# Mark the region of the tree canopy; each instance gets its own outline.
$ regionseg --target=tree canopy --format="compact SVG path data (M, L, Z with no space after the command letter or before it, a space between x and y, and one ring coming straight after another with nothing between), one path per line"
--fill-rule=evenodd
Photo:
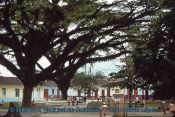
M82 92L84 92L84 94L88 94L88 91L94 91L98 88L96 87L97 83L97 78L95 76L88 74L90 75L88 75L83 72L79 73L76 73L73 79L72 80L71 86L75 89L80 90Z
M115 58L130 51L120 46L135 39L136 35L130 33L129 30L133 30L134 26L139 26L142 22L146 22L145 17L149 15L153 15L155 10L157 10L155 2L151 0L127 1L115 1L111 3L104 2L100 2L97 0L90 1L84 0L62 0L64 1L56 0L49 1L47 0L29 0L0 0L0 44L6 48L6 49L1 50L0 57L0 64L4 66L21 80L24 85L23 106L31 106L31 96L34 85L35 86L39 83L47 79L52 79L58 81L62 81L62 84L67 84L72 77L76 69L84 64L99 61L103 61ZM51 58L55 57L49 66L41 70L36 72L36 66L39 59L44 56L48 56ZM65 74L69 74L68 80L65 78ZM10 61L12 57L14 61ZM54 52L56 54L52 56Z
M174 72L175 66L175 50L174 52L175 46L175 31L174 33L175 27L175 19L174 21L175 15L174 13L175 9L175 5L174 7L175 2L172 0L166 1L166 0L162 2L162 12L160 13L158 18L156 22L150 26L150 28L146 36L144 37L148 37L144 40L146 40L142 46L139 46L137 49L138 52L137 55L135 62L136 67L140 77L142 77L145 82L144 85L149 84L154 89L154 93L155 99L164 99L171 98L175 96L174 90L175 86L175 76Z

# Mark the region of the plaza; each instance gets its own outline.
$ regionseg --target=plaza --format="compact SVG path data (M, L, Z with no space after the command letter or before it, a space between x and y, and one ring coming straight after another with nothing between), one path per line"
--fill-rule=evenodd
M48 112L44 111L42 112L20 112L20 115L23 117L59 117L57 116L62 117L100 117L100 112L75 112L77 111L73 112ZM163 113L165 112L160 111L156 112L127 112L126 115L128 117L172 117L173 115L172 113L168 111L167 110L165 114ZM55 104L52 102L48 103L49 106L47 107L54 108L52 107L63 109L67 108L68 110L68 108L75 109L75 110L78 109L87 109L88 103L91 103L91 100L87 100L87 102L86 104L82 103L78 105L72 105L68 106L67 101L62 101L61 100L60 105L58 105L59 101L55 102ZM0 109L0 115L2 116L6 114L8 110L9 109ZM114 113L107 113L104 115L105 114L101 114L101 117L112 117Z

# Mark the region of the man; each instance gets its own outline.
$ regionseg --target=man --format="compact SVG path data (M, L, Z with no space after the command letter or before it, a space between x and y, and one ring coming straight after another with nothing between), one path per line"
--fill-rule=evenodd
M85 97L84 95L83 100L86 105L86 96Z

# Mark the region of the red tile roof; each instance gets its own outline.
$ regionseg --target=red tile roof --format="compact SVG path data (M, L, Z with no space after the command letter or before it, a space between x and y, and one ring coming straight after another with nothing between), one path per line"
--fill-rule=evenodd
M0 76L0 84L3 85L23 85L21 81L17 78L15 77L6 77Z
M6 77L0 76L0 85L23 85L21 81L16 77ZM46 82L42 85L47 86L52 86L57 87L56 83L52 81L50 81L50 80Z
M123 82L124 79L123 78L115 79L109 79L105 78L107 79L98 79L97 81L97 85L102 86L100 87L104 87L104 86L109 84L110 83L119 83Z
M98 79L97 81L97 85L102 86L102 87L108 83L106 79Z
M6 77L0 76L0 85L23 85L21 81L16 77ZM102 86L102 87L109 83L114 82L121 82L124 80L122 79L111 80L105 79L98 79L97 81L97 85ZM45 81L43 85L46 86L58 87L56 86L58 85L54 82L50 80L46 81Z
M50 86L57 87L57 84L54 82L50 80L46 81L45 81L43 85L46 86Z

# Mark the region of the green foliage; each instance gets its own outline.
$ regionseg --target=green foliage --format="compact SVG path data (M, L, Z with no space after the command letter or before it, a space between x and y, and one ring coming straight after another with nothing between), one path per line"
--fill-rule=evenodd
M0 108L5 109L9 109L10 105L11 102L3 102L2 106L0 106ZM15 106L16 107L21 107L21 103L19 102L12 102Z
M79 73L76 73L74 78L72 82L72 87L76 89L78 89L87 93L88 90L92 90L92 91L96 90L97 79L93 76L91 75L87 75L83 72Z
M149 108L150 107L156 108L160 107L162 102L160 101L146 101L145 104L145 106Z
M120 69L116 74L115 72L111 73L110 74L111 78L112 78L117 81L118 80L122 80L119 82L115 83L111 83L111 85L112 87L119 86L122 88L130 88L132 87L133 89L137 87L138 84L136 83L137 79L135 73L136 73L135 70L134 64L133 60L134 60L133 56L129 55L127 56L126 56L120 60L125 64L121 66L120 65ZM110 87L110 84L109 85Z
M98 79L101 79L105 77L105 75L102 71L98 71L98 73L97 71L94 77Z
M116 72L113 72L109 74L110 76L111 77L116 79L121 78L125 78L126 76L126 71L123 69L119 70L116 74Z
M24 85L24 99L23 97L24 104L31 104L31 91L26 89L31 89L39 83L48 79L53 80L64 89L69 86L72 78L77 69L85 64L100 61L105 61L113 59L129 52L130 52L127 48L123 48L122 44L125 44L129 41L134 41L129 37L132 37L131 33L139 31L133 26L143 26L142 20L149 15L153 15L157 7L151 0L143 0L143 2L137 1L115 1L111 4L97 1L98 0L64 0L62 5L59 0L17 0L0 0L0 44L4 46L8 51L10 50L15 62L12 62L6 57L6 53L0 54L0 63L4 66L20 79ZM47 57L51 64L47 67L43 67L40 64L40 70L36 71L36 66L38 62L43 56Z
M89 103L88 103L87 107L90 108L100 108L102 106L102 102L101 101L95 102L94 101Z
M147 81L143 84L151 84L151 85L155 92L154 93L155 98L161 99L165 99L174 97L175 95L174 90L175 82L174 78L175 74L174 75L175 61L175 50L174 52L175 46L175 32L174 34L175 26L175 13L174 15L175 8L174 4L175 2L172 0L168 0L170 1L164 1L163 8L165 10L164 12L154 24L152 24L156 27L150 27L150 31L147 37L146 45L139 49L135 62L136 68L138 72L138 75L145 81Z

